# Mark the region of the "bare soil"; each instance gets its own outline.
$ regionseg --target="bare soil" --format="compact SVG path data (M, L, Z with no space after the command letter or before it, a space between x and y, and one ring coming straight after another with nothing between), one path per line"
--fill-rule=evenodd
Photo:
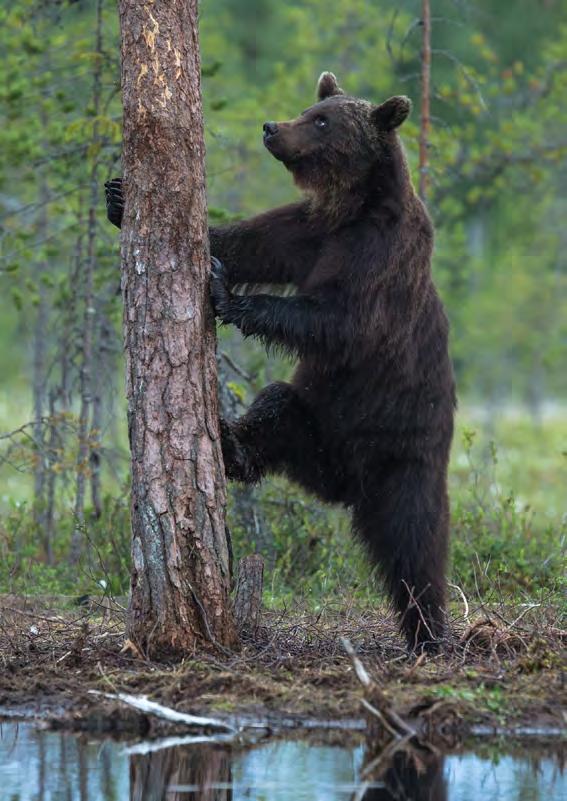
M255 636L246 638L238 652L220 653L208 645L181 661L157 662L124 639L124 609L113 601L91 602L88 608L61 609L61 601L4 596L0 600L0 714L15 714L52 719L62 724L113 732L146 733L153 724L146 717L89 692L144 694L164 705L188 712L230 717L251 715L277 727L277 722L296 725L340 721L354 730L364 725L363 690L340 640L346 636L389 705L404 719L417 720L449 740L462 738L480 726L492 731L566 727L567 693L565 649L567 633L560 625L557 610L504 607L479 609L465 618L454 615L451 622L452 638L437 657L409 658L397 633L394 619L386 609L361 610L344 603L315 612L300 608L278 612L264 610Z

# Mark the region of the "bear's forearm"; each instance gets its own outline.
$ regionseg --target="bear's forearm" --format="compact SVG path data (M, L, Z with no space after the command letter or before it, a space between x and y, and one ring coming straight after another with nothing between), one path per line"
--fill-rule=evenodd
M209 228L211 254L222 261L226 268L231 286L248 283L285 284L294 282L294 272L282 253L273 244L270 246L267 241L256 237L248 228L237 224L220 227Z
M256 263L257 257L254 253L255 248L251 237L243 226L236 223L209 228L210 249L211 255L221 260L224 266L231 285L249 282L253 280L250 276L260 271ZM260 247L256 247L256 252L264 249Z
M341 343L339 317L339 308L331 301L325 301L304 296L285 298L266 295L253 295L245 297L233 297L230 319L241 330L244 335L257 337L267 344L281 347L302 357L313 355L325 356L340 353Z
M231 285L249 283L296 284L305 273L305 263L311 263L315 255L317 239L307 222L304 204L292 204L257 216L248 220L209 228L211 254L222 261L226 268Z

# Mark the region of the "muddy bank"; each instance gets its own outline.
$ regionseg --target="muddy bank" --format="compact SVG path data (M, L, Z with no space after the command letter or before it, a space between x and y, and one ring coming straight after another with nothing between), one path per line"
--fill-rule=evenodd
M239 652L228 656L207 652L195 654L180 662L158 663L124 640L124 609L109 601L61 610L61 603L6 597L0 602L0 713L54 720L63 725L94 731L143 735L164 730L163 724L89 691L146 695L166 706L193 713L263 721L274 732L300 727L341 729L350 736L366 728L367 720L361 701L364 693L341 643L341 637L349 637L365 667L391 707L405 720L415 721L448 745L473 733L536 731L565 732L567 687L564 669L566 636L555 609L486 608L465 620L454 614L451 639L443 655L428 659L408 660L388 610L329 607L317 613L299 609L279 613L265 611L254 637L244 642Z

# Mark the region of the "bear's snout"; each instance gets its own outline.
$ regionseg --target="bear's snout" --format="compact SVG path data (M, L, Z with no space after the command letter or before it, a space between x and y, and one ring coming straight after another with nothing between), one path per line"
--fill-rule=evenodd
M272 121L264 122L263 129L263 136L265 141L276 135L278 132L278 127L277 123Z

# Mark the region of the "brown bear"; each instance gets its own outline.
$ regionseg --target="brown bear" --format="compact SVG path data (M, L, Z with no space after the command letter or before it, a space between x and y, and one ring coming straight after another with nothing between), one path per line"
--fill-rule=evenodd
M223 455L228 478L255 483L268 473L283 473L327 502L340 503L352 510L354 528L383 574L410 649L437 649L445 631L445 578L449 523L447 476L455 403L454 379L448 352L448 322L431 277L433 230L429 216L415 192L397 130L410 113L411 101L398 95L378 105L344 94L332 73L325 72L318 81L318 102L290 122L264 123L264 145L290 172L306 198L245 221L209 229L213 263L211 290L215 311L222 322L236 325L245 336L251 336L300 358L292 383L277 382L264 389L241 419L221 422ZM294 284L297 293L291 297L257 293L236 294L235 285ZM119 225L122 201L118 182L111 182L107 191L110 219Z

